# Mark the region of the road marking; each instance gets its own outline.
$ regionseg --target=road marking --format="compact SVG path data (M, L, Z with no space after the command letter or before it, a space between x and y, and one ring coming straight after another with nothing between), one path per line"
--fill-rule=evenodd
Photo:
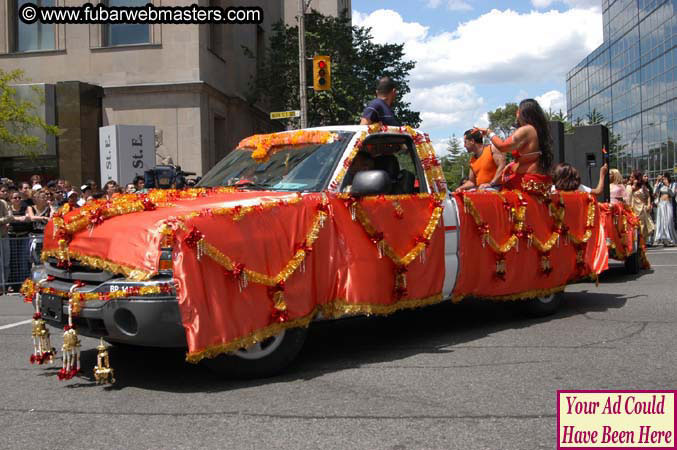
M651 264L651 267L677 267L677 265L661 265Z
M2 330L18 326L30 323L32 322L32 319L28 319L20 322L15 323L2 326L0 326L0 330Z

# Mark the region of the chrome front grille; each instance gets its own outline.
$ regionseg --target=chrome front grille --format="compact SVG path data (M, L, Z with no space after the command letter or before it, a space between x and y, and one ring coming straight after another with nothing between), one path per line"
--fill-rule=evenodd
M113 278L115 276L113 273L99 269L94 269L85 265L79 264L77 260L71 260L72 264L69 270L62 269L57 266L58 262L55 258L48 258L45 262L45 270L48 274L60 279L72 281L78 280L88 282L101 283Z

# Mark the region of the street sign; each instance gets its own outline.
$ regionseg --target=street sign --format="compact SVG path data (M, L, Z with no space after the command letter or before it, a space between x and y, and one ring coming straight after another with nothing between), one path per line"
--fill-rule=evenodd
M144 176L144 171L155 166L156 157L155 148L155 132L154 126L116 125L99 127L101 187L108 181L113 180L123 186L132 182L136 175Z
M293 111L271 112L270 115L270 119L272 120L279 119L283 119L296 117L300 117L302 111L298 110L291 110Z

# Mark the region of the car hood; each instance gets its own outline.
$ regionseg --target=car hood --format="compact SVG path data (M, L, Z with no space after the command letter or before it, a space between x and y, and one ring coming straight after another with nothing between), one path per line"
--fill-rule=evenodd
M294 202L301 197L298 193L258 191L207 192L202 188L195 196L179 195L164 195L162 202L152 203L150 199L159 199L159 195L135 196L123 196L110 203L90 204L50 221L46 227L42 258L55 257L60 260L77 260L79 264L120 274L139 280L147 279L157 274L164 230L177 224L182 218L216 214L230 214L235 221L250 211L272 205ZM140 199L146 199L147 210L138 211Z

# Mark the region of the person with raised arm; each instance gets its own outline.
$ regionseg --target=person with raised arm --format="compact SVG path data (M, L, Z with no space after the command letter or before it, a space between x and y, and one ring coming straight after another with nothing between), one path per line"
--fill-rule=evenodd
M499 137L490 128L477 128L482 134L489 137L490 141L499 151L512 154L513 162L507 165L503 173L502 182L502 189L512 190L516 189L543 196L549 194L552 184L551 171L553 159L552 148L552 141L544 112L536 100L530 99L524 99L519 105L516 115L518 128L511 136L504 140Z

